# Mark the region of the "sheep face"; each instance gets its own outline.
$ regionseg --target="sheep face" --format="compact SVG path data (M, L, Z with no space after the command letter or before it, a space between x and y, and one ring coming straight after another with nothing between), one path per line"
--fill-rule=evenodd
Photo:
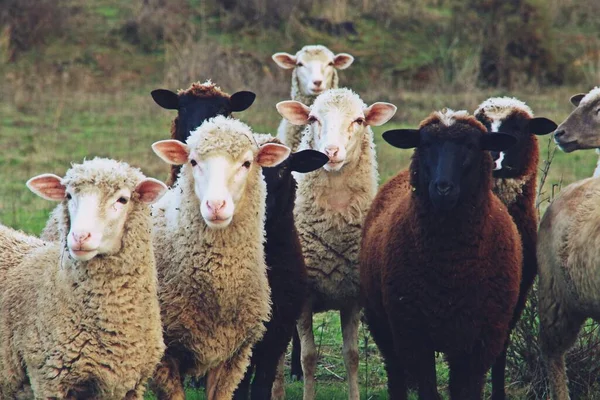
M318 151L308 149L293 153L284 161L277 166L263 169L263 174L267 188L266 208L267 220L274 218L284 213L284 208L289 205L292 209L295 196L296 183L291 172L308 173L320 168L328 162L329 158L324 154Z
M504 132L509 133L516 137L517 143L503 152L490 152L495 164L493 174L495 178L516 178L523 174L528 165L530 155L537 143L533 138L533 135L546 135L556 130L556 123L546 118L534 118L530 109L525 103L513 98L505 97L501 98L490 98L480 105L474 116L487 128L488 132Z
M357 95L348 89L332 89L319 96L310 108L297 101L287 101L278 103L277 108L281 115L292 123L298 125L308 125L304 134L310 135L313 149L323 152L329 157L329 162L323 167L328 171L338 171L348 162L354 161L358 156L362 137L370 133L369 125L378 126L388 121L395 114L396 108L393 104L379 102L367 107Z
M295 69L301 93L307 96L314 96L318 95L324 91L333 87L334 69L344 69L349 67L352 63L354 59L351 55L344 53L340 53L336 55L327 48L319 45L313 45L304 47L294 55L286 53L277 53L272 56L273 60L282 68L287 69Z
M182 173L193 180L193 188L195 195L199 202L201 215L208 227L215 229L226 228L232 221L236 211L236 206L241 202L250 176L256 173L255 169L259 167L265 167L277 165L289 156L289 148L278 144L268 143L257 149L249 135L237 134L235 139L238 145L235 152L228 147L232 144L230 132L212 132L207 135L197 135L192 143L200 145L187 145L175 140L167 140L154 143L152 147L156 154L168 163L175 165L184 165ZM213 145L206 144L213 141ZM245 145L238 143L243 141Z
M193 91L194 85L191 89L179 95L171 91L164 89L158 89L151 92L152 97L157 104L164 108L178 110L176 122L176 139L182 142L186 141L192 131L198 127L205 121L218 115L229 116L233 112L238 112L247 109L254 102L256 95L248 91L243 91L237 92L229 96L220 92L212 91L205 95L200 96Z
M555 132L554 138L557 145L566 153L582 149L600 148L600 136L598 133L600 130L600 87L596 87L587 94L579 94L571 97L571 102L576 108L558 127Z
M389 143L396 147L403 148L416 148L411 167L412 172L418 171L418 180L416 184L416 194L426 196L429 200L435 211L449 211L456 207L462 195L466 195L480 189L477 184L477 179L481 172L482 165L485 161L484 157L490 157L483 151L502 151L514 144L517 139L511 135L503 133L486 134L484 127L480 124L474 125L470 123L440 118L424 125L418 130L405 129L388 131L384 133L383 138Z
M43 174L30 179L26 184L33 192L46 199L54 201L62 201L68 212L68 234L66 239L69 252L74 259L82 261L89 261L97 255L108 255L118 253L122 245L122 239L128 214L139 202L149 204L156 202L166 192L167 188L162 182L149 178L143 178L133 185L130 178L120 179L110 179L111 170L109 166L113 163L107 163L108 170L102 171L94 171L95 175L94 179L89 179L89 176L71 174L72 170L68 171L64 179L52 174ZM134 175L142 175L138 171ZM77 165L73 168L78 169Z

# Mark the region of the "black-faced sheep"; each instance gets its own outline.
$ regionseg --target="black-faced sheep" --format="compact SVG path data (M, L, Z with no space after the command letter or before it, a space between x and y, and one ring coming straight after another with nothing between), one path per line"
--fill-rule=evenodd
M600 154L600 87L596 87L586 94L578 94L571 97L570 101L576 107L573 111L558 127L555 132L555 141L560 149L568 153L576 150L587 149L596 149L596 152ZM593 178L600 176L600 157L597 166L593 174Z
M449 396L453 399L481 399L486 372L503 349L519 292L522 250L518 231L506 208L491 191L492 158L487 150L503 151L515 142L515 138L506 134L488 133L483 125L467 113L446 110L434 113L421 123L418 130L397 130L384 133L384 139L395 147L416 148L409 168L412 190L407 191L405 185L406 174L401 173L383 186L374 201L365 222L360 257L360 276L367 323L384 358L388 379L389 398L407 399L407 374L416 378L420 399L440 399L436 386L435 351L445 353L450 369Z
M221 116L206 121L192 133L185 144L173 139L155 143L152 148L163 160L174 165L183 165L176 184L161 201L153 207L154 227L154 240L159 282L159 295L166 348L165 356L153 379L153 388L160 399L180 400L185 398L181 380L187 375L196 376L207 375L206 388L208 399L230 399L244 375L253 345L262 338L270 313L270 291L267 280L264 250L265 185L260 167L277 165L289 156L289 148L270 142L259 147L249 127L239 121Z
M491 132L505 132L517 137L517 143L503 152L491 152L496 164L493 173L493 191L506 206L521 235L523 251L522 277L518 301L510 327L511 332L517 323L526 304L527 296L537 273L536 247L538 218L535 205L537 176L539 157L538 141L535 135L546 135L556 130L556 124L550 120L540 117L534 118L531 109L524 103L514 98L489 98L481 104L475 112L475 117ZM500 400L505 398L504 384L505 380L506 349L509 343L510 331L504 350L498 357L492 368L492 399Z
M325 46L319 45L306 45L294 55L282 52L273 54L272 58L282 69L293 69L291 89L291 99L310 106L318 95L329 89L338 88L339 80L337 70L347 69L355 59L351 55L344 53L335 54ZM290 123L284 118L279 125L277 137L293 151L297 150L302 138L303 126Z
M340 310L343 338L343 356L348 377L349 399L358 399L358 351L359 295L358 257L362 224L377 189L377 166L371 125L380 125L388 121L395 113L397 107L388 103L375 103L368 108L358 96L349 89L331 89L318 96L310 108L296 101L287 101L276 104L280 114L294 124L306 126L300 148L318 150L328 155L329 161L323 168L297 177L298 187L294 214L309 275L309 296L297 326L300 335L305 399L313 399L315 392L315 373L317 356L312 327L312 314L328 310Z
M294 221L293 211L296 194L296 182L291 172L305 173L313 171L323 166L330 159L324 154L314 150L303 150L292 154L282 163L274 167L262 169L267 188L265 229L266 233L265 250L268 280L271 288L272 314L270 321L266 323L266 331L263 339L254 346L250 364L243 380L235 393L234 399L247 399L249 391L252 399L270 399L273 387L273 398L280 399L284 397L284 389L282 385L273 386L279 361L283 359L286 350L305 302L307 290L307 274L301 247ZM278 139L273 138L269 135L263 135L259 139L259 143L281 143ZM254 373L254 378L250 392L250 381Z
M159 199L168 189L163 183L144 177L140 171L120 162L98 158L71 166L63 179L55 175L45 174L30 179L27 184L33 192L46 199L61 202L58 226L60 240L52 244L0 226L0 252L2 259L0 286L0 399L12 399L29 382L37 399L142 399L146 384L162 357L164 349L157 292L157 276L152 247L149 204ZM16 257L4 257L16 250Z
M184 90L180 90L176 93L166 89L156 89L151 92L152 97L157 104L166 109L177 110L177 115L171 125L171 138L185 143L191 132L207 120L218 115L229 116L234 112L244 111L251 106L255 99L256 95L248 91L242 91L229 95L209 80L203 83L198 82L192 83L190 87ZM170 187L175 183L181 167L177 165L172 165L170 175L166 183Z
M593 177L574 183L563 189L548 208L541 221L538 236L537 251L539 274L538 304L540 323L540 343L546 363L552 398L556 400L569 400L564 354L575 342L582 325L587 318L600 319L600 303L597 296L600 291L600 269L598 265L598 248L600 204L600 179ZM555 139L559 146L566 152L582 149L600 148L600 136L597 131L600 126L600 88L595 88L586 95L580 94L572 97L571 102L578 107L572 113L556 130Z

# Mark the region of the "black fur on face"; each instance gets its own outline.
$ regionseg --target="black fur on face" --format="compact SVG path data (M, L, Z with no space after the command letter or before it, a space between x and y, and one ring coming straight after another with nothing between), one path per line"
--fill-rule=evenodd
M533 148L538 144L533 135L545 135L553 132L556 128L556 124L551 120L544 118L532 118L527 114L516 109L506 117L496 122L487 117L484 113L479 113L475 116L487 128L488 132L504 132L512 134L517 140L515 145L501 152L490 151L495 164L493 174L494 178L517 178L521 177L526 173L529 166L529 157L535 149Z
M328 156L316 150L303 150L292 154L284 161L277 166L262 169L267 187L266 207L267 225L273 220L293 210L296 188L296 182L291 172L307 173L316 170L326 164L329 160Z

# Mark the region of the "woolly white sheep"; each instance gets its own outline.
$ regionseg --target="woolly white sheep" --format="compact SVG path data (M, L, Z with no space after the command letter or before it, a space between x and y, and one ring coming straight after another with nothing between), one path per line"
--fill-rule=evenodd
M143 176L141 172L124 163L106 159L96 158L71 167L63 178L50 174L38 175L26 183L33 192L46 199L61 202L58 207L59 241L48 243L5 227L0 227L0 254L3 260L0 269L0 399L13 399L30 383L36 399L142 399L146 382L152 375L164 352L158 300L156 267L152 249L149 204L159 199L168 190L163 183Z
M307 125L304 131L300 149L313 149L326 153L330 160L325 166L317 171L297 176L298 188L294 214L309 275L309 298L297 325L301 340L302 366L305 380L304 399L313 399L315 394L314 377L316 365L316 351L312 328L312 313L328 310L340 310L343 338L343 354L348 377L350 399L358 399L358 353L359 293L358 256L363 221L377 190L378 173L371 125L377 126L385 123L394 115L396 108L393 104L379 102L367 107L357 94L348 89L333 89L319 95L311 108L296 101L286 101L276 104L281 115L295 125Z
M293 69L292 76L291 99L302 103L308 106L312 105L316 97L327 89L338 88L338 76L337 69L343 70L349 67L355 59L350 54L344 53L335 54L325 46L319 45L309 45L304 47L294 55L282 52L273 54L272 58L282 69ZM297 150L302 137L303 126L291 124L284 118L279 125L277 137L293 151Z
M207 399L231 399L235 389L243 377L248 364L252 346L261 338L270 315L270 291L267 280L263 246L266 190L260 167L277 165L289 156L289 149L283 145L270 143L259 147L248 126L234 119L218 116L204 123L192 133L185 144L175 140L158 141L152 147L165 162L183 167L174 188L153 208L155 249L159 279L159 292L166 350L164 357L153 378L153 387L160 399L180 400L185 398L182 383L182 377L207 375Z

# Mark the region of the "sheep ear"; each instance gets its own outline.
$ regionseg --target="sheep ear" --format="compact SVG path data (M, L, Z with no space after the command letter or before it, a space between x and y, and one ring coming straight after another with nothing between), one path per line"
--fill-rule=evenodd
M231 111L234 112L240 112L245 110L251 106L255 100L256 94L252 92L248 91L241 91L235 93L231 95L230 99Z
M256 157L256 162L263 167L272 167L277 165L287 159L290 154L290 149L284 145L273 143L266 143L260 147L259 151Z
M417 129L397 129L393 130L389 130L383 133L383 138L386 142L395 147L404 149L408 149L418 147L420 143L420 131Z
M584 96L585 98L585 94L581 93L579 94L574 95L570 98L570 102L576 107L579 106L580 103L583 98Z
M156 89L151 92L151 96L158 105L166 109L170 109L177 110L179 107L179 98L177 94L169 90L165 89Z
M306 149L297 152L290 155L291 162L290 163L291 170L301 173L306 173L314 171L322 167L329 161L329 157L322 152L310 149Z
M551 120L547 118L541 117L537 117L529 120L528 123L528 131L536 135L545 135L553 132L557 129L557 124Z
M481 136L481 140L480 142L482 150L486 150L499 152L507 150L517 142L517 138L511 134L499 132L495 132L493 133L485 134Z
M164 161L172 165L182 165L187 163L189 155L189 149L187 145L177 140L164 140L156 142L152 145L153 151Z
M297 101L287 100L289 101L283 101L276 104L276 108L279 113L282 117L286 119L290 122L295 125L305 125L307 124L310 112L310 108L303 104Z
M66 187L61 183L61 179L59 176L52 174L43 174L31 178L26 183L27 187L35 194L47 200L54 201L62 201L66 195Z
M340 53L334 56L334 65L336 69L338 69L342 70L347 68L353 63L354 59L355 58L351 55L346 53Z
M279 52L272 55L272 58L275 62L279 66L284 69L292 69L296 67L296 57L287 53L283 52Z
M152 204L159 200L167 191L168 189L164 183L152 178L147 178L139 182L134 191L140 195L140 201L147 204Z
M396 111L397 107L390 103L380 102L376 102L364 110L365 119L367 124L373 126L379 126L387 122L392 118Z

